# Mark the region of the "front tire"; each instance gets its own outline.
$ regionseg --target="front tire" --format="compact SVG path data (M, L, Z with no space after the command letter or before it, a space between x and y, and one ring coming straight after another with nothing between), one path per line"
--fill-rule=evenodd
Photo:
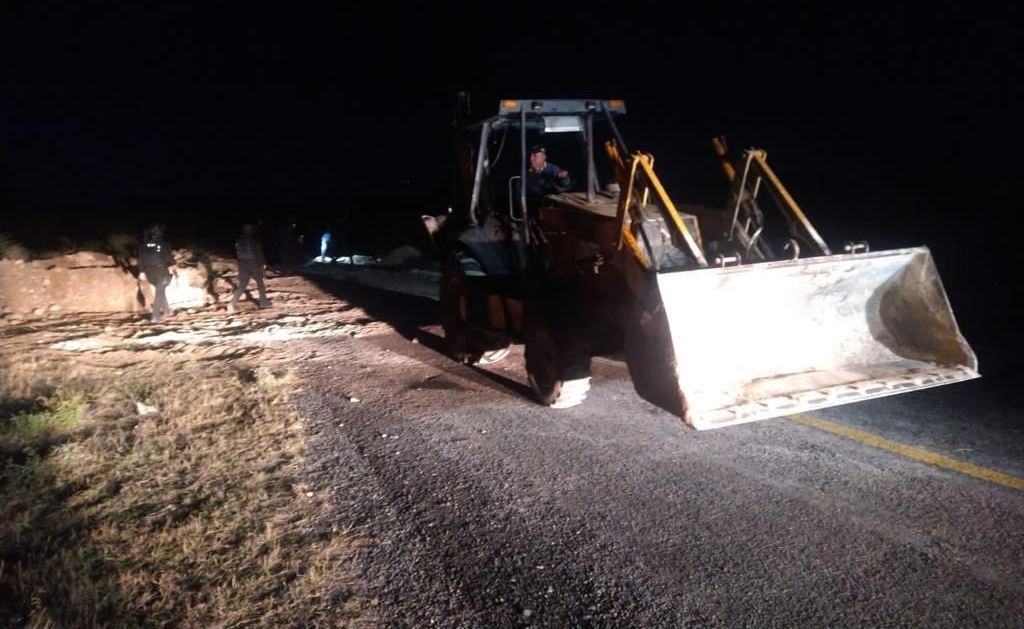
M499 362L509 355L511 344L506 342L499 347L489 346L474 335L470 321L471 299L464 271L457 255L453 254L446 257L442 267L442 273L440 293L441 321L449 354L456 360L468 365L487 365Z

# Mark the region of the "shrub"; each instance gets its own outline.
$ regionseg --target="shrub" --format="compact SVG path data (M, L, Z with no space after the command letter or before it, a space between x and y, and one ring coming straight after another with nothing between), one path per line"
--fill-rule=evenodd
M8 233L0 233L0 258L12 260L18 260L27 261L30 257L30 252Z

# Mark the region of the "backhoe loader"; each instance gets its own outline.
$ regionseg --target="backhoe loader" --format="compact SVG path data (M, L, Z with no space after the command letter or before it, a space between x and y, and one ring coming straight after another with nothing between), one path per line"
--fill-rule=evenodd
M582 403L588 390L592 356L624 358L637 393L698 429L714 428L926 388L979 377L976 358L958 328L930 252L924 247L871 252L866 243L848 243L840 252L832 251L773 171L763 150L749 149L735 162L721 137L711 143L730 189L727 207L716 209L674 203L655 173L653 155L628 150L616 120L626 112L622 100L501 100L498 115L459 127L457 164L459 188L454 211L441 226L424 216L443 262L440 295L442 325L452 356L475 365L502 359L512 343L523 343L529 383L541 403L558 409ZM537 194L529 188L528 146L543 143L554 160L574 162L572 170L583 175L574 189ZM594 154L600 144L607 160L599 170Z

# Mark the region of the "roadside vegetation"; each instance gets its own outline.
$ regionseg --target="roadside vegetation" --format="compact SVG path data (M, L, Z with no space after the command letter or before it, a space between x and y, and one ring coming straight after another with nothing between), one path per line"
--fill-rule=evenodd
M301 422L287 401L295 385L289 372L224 363L140 364L123 370L70 368L68 364L8 356L0 358L0 625L42 627L172 625L206 626L269 625L366 625L372 607L359 595L350 560L362 542L352 531L334 529L317 521L318 498L299 481L304 439Z

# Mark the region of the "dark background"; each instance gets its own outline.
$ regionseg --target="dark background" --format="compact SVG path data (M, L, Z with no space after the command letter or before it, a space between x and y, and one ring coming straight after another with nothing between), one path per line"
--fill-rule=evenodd
M0 117L0 227L33 247L49 247L61 236L82 241L113 231L135 231L151 219L166 222L175 244L229 245L240 221L262 217L269 225L292 212L314 238L325 226L352 249L374 254L419 237L418 214L443 212L448 204L449 126L457 90L470 90L476 116L492 115L500 97L623 97L630 112L622 126L631 148L654 152L659 173L677 200L717 205L724 201L725 187L709 148L710 137L725 133L735 150L754 145L768 150L770 163L832 244L867 238L875 249L923 244L931 246L964 332L977 348L984 373L1011 374L1023 348L1016 323L1021 291L1019 275L1017 116L1022 103L1021 10L1015 6L933 2L922 8L745 3L654 13L637 6L554 3L491 5L492 9L442 10L432 5L314 8L278 3L268 7L177 3L34 2L4 5Z

